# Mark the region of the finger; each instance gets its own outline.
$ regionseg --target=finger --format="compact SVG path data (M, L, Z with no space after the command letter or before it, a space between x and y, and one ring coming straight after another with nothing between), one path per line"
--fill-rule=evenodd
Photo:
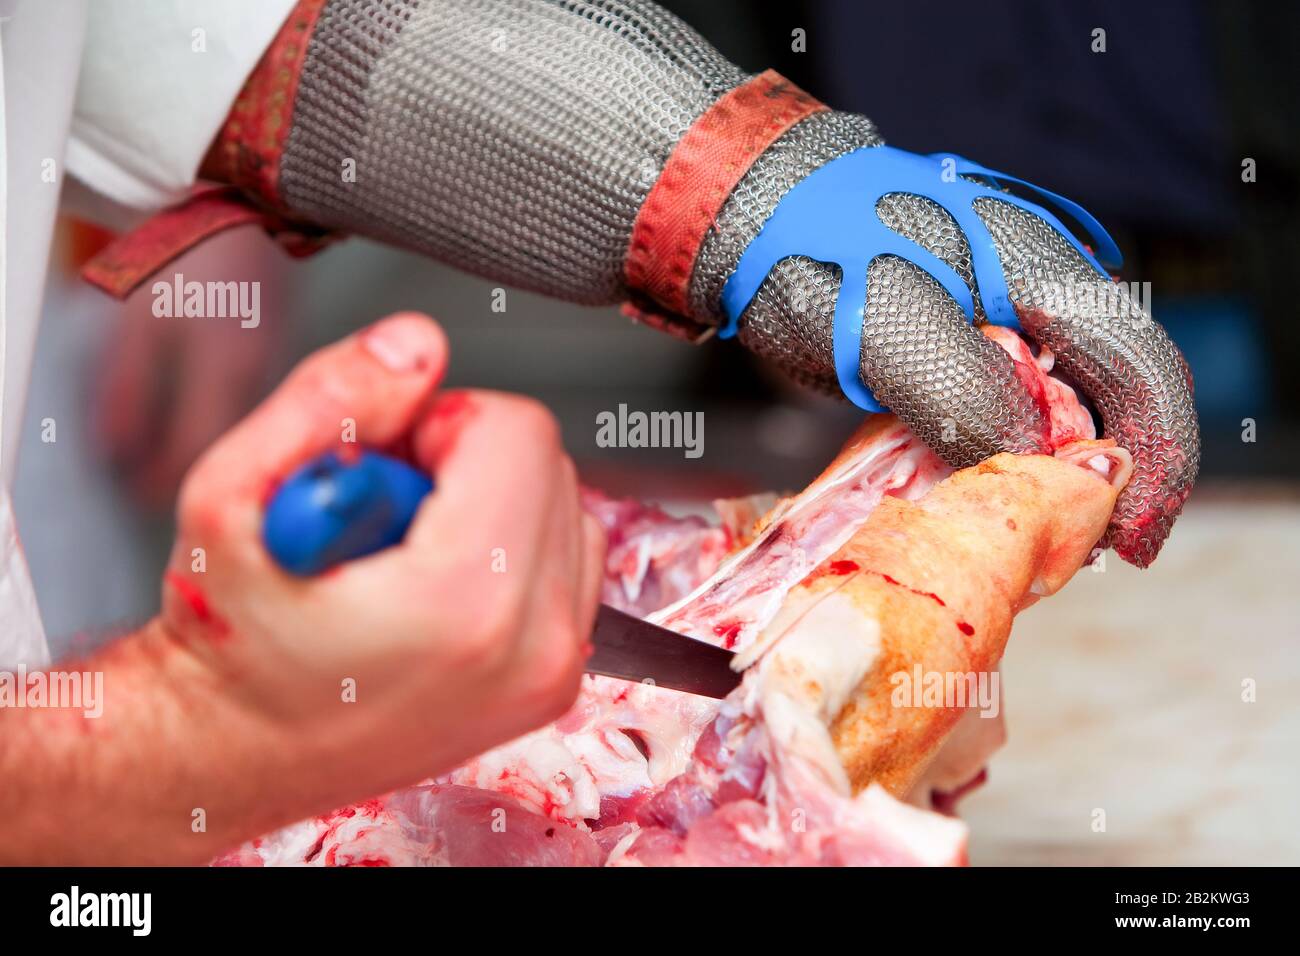
M346 608L373 603L375 594L387 595L379 615L394 615L395 645L413 666L431 657L444 668L492 667L501 693L511 693L513 719L524 721L512 734L556 717L570 706L579 686L594 613L594 600L575 602L574 593L594 590L580 564L591 545L579 503L576 471L560 447L557 424L532 400L489 392L451 392L438 396L411 440L415 460L434 473L436 485L400 546L345 565L327 581L312 582L321 603ZM436 607L437 631L430 631L421 611Z
M582 572L583 546L582 521L583 512L579 500L576 468L567 453L563 459L561 486L558 496L562 506L556 509L557 530L565 544L566 557L565 568L565 584L569 599L569 609L572 620L576 622L580 608L578 597Z
M423 501L401 544L346 565L328 580L333 600L363 600L376 593L409 594L411 608L436 607L447 637L445 650L454 656L463 652L478 666L517 663L519 648L546 566L555 492L564 475L558 424L545 408L531 399L489 391L463 390L438 393L415 427L410 441L415 461L434 476L435 491ZM462 642L462 635L485 635L486 641Z
M407 313L393 316L307 358L268 399L216 444L196 466L184 488L182 507L224 508L223 516L259 522L265 498L288 473L315 455L341 445L345 432L355 428L355 441L361 446L389 444L411 428L445 372L448 345L440 328L428 317Z
M979 334L955 300L927 272L896 257L880 257L869 266L859 366L861 378L874 395L947 462L958 467L972 464L1001 451L1026 452L1046 450L1045 419L1006 354ZM841 393L834 371L833 322L841 287L834 268L799 255L778 261L742 315L738 334L741 343L773 362L798 380L825 392ZM922 228L929 220L909 223L892 214L881 199L882 218L966 277L971 275L969 250L952 220L931 229Z
M564 456L552 514L549 542L543 566L537 570L539 585L534 594L533 612L539 620L560 620L559 634L565 641L564 646L551 646L557 635L556 629L534 628L519 652L537 661L556 660L568 663L559 669L562 675L581 667L585 659L583 649L590 641L596 604L592 597L592 562L596 562L595 575L597 599L600 578L603 570L603 529L581 508L576 471L570 459ZM601 552L592 556L592 529L593 524Z
M869 268L860 360L861 377L879 400L945 461L956 467L969 466L1001 451L1029 453L1047 451L1047 423L1042 406L1028 392L1007 353L972 326L961 307L936 280L917 266L894 257L880 257Z
M500 547L508 562L529 568L535 560L562 476L563 456L558 424L544 406L523 397L479 390L440 393L415 429L413 444L416 461L435 476L436 489L417 514L405 541L413 547L454 547L489 551Z
M1055 353L1057 366L1079 384L1102 416L1105 435L1132 453L1133 475L1119 496L1105 541L1125 560L1144 568L1155 558L1192 488L1199 466L1200 440L1189 369L1175 344L1125 288L1101 276L1053 229L1035 216L1002 202L980 210L1003 262L1023 330ZM1054 278L1050 284L1039 278L1047 273Z

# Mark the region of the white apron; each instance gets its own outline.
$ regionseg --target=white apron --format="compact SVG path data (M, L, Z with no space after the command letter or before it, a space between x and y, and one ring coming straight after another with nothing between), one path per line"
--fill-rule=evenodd
M0 217L0 506L0 668L39 666L48 662L48 651L30 579L15 526L9 496L15 470L15 454L40 313L40 305L63 172L63 150L71 119L85 23L85 8L81 0L63 0L54 4L37 0L0 0ZM57 181L48 182L51 170Z
M85 0L0 0L0 483L0 670L48 663L48 649L9 501L20 428L35 344L54 223L60 197L79 199L79 212L122 226L182 195L193 182L202 157L240 88L293 6L293 0L99 0L88 6ZM53 161L54 182L45 179ZM65 183L65 171L80 182Z

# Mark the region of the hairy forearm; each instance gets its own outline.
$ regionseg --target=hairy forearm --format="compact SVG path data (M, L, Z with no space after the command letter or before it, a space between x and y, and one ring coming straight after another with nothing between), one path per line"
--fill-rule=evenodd
M227 677L218 677L153 623L87 660L60 669L102 674L102 715L89 717L82 708L0 706L0 864L200 864L236 843L326 808L333 795L311 746L241 704Z

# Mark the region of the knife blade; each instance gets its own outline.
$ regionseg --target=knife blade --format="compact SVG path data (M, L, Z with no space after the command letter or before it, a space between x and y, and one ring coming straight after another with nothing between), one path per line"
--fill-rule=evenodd
M658 626L602 603L598 610L591 640L595 649L586 665L586 672L630 681L652 683L658 686L714 698L723 698L741 682L741 674L731 669L732 652Z

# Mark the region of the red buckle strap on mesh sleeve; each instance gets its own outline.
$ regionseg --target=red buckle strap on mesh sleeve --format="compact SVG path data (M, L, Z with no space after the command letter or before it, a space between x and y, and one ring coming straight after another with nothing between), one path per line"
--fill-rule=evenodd
M335 237L323 231L313 234L303 224L286 222L274 213L253 205L234 187L199 187L186 200L151 217L135 229L115 239L84 266L80 275L87 281L118 299L123 299L169 263L207 238L232 227L250 224L258 224L294 257L302 257L316 252Z
M706 234L731 192L760 154L797 122L827 107L770 69L723 95L693 123L674 149L637 215L625 264L625 279L639 295L623 309L629 316L693 339L708 328L684 317L688 310L688 292L695 261ZM658 314L641 295L668 310L669 315Z
M205 177L238 186L270 208L286 213L279 191L280 162L289 130L301 72L312 33L326 0L300 0L240 92L204 163L202 171Z
M124 298L150 276L207 237L239 225L257 223L293 256L311 255L338 237L333 233L293 219L279 195L280 162L290 126L299 78L311 35L326 0L299 0L240 92L200 171L203 177L232 185L197 189L182 202L155 215L133 231L118 238L82 268L83 278L117 298Z

